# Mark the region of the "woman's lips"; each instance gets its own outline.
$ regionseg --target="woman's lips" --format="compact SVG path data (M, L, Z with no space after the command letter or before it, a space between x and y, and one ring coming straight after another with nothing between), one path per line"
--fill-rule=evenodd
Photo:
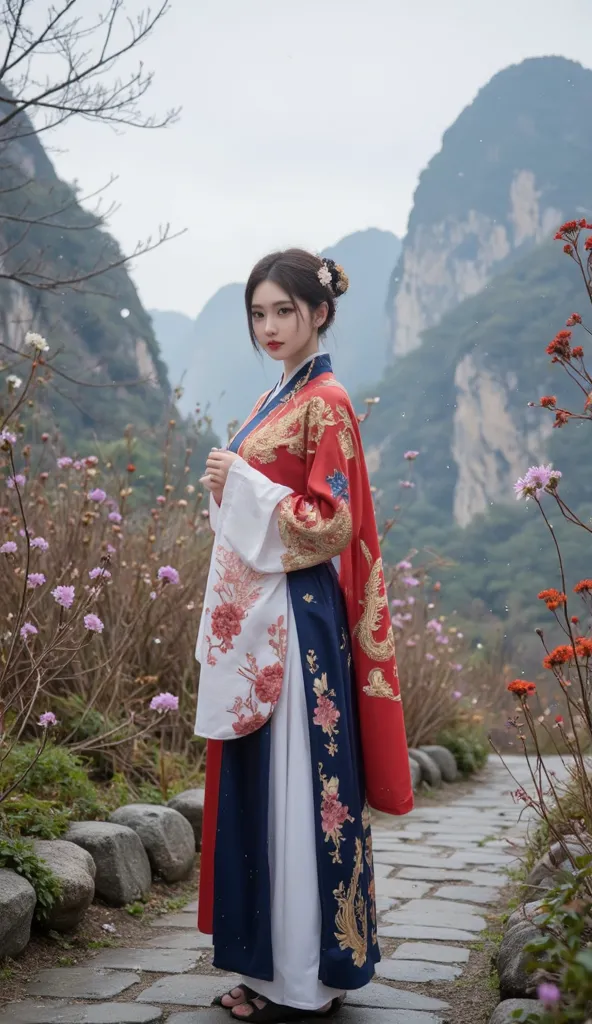
M267 348L272 351L276 351L280 349L281 348L283 343L271 341L267 343Z

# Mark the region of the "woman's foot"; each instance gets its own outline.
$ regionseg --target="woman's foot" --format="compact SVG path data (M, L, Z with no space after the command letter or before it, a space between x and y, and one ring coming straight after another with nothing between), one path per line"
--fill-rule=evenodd
M292 1007L284 1007L274 1004L264 998L258 997L250 1001L235 1005L232 1010L232 1015L235 1019L244 1020L252 1019L261 1021L263 1013L265 1020L270 1022L275 1021L279 1022L285 1019L293 1019L297 1017L322 1016L329 1013L334 1008L334 1001L330 1001L325 1006L314 1011L299 1010Z
M218 1005L231 1010L236 1007L249 1005L249 1000L256 997L256 993L246 985L240 985L214 1000L213 1005Z

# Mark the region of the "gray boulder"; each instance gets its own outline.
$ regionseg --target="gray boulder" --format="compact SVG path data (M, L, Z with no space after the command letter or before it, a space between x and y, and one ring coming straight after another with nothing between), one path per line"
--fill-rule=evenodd
M436 763L440 770L442 777L445 782L451 783L456 781L458 777L458 768L454 756L451 751L442 746L432 745L427 746L423 746L419 749L427 754Z
M536 974L528 971L526 966L533 956L524 952L525 946L535 939L540 937L540 931L531 923L524 921L515 925L506 932L499 948L497 959L497 967L499 978L501 999L520 998L528 997L535 994L536 988Z
M592 849L592 839L588 836L586 846L576 835L566 835L563 843L555 842L548 851L534 866L529 873L525 881L528 898L535 899L541 890L552 888L555 884L555 875L561 870L574 871L573 865L567 856L567 851L574 859L591 855Z
M410 757L409 761L411 773L412 788L415 793L419 788L422 778L422 771L419 763Z
M520 924L528 923L529 924L536 924L537 915L544 913L545 901L543 897L521 905L511 914L506 923L505 930L508 931Z
M36 854L43 859L62 885L61 895L52 908L46 921L46 926L61 933L73 930L78 926L85 912L94 899L96 867L91 854L76 844L63 840L38 840L33 843Z
M442 775L439 767L435 761L426 752L413 748L408 751L410 759L414 760L420 765L422 776L422 781L424 781L433 788L439 788L442 784Z
M154 872L166 882L173 882L185 879L191 874L195 861L195 841L193 829L186 818L171 807L147 804L130 804L116 810L110 817L111 822L129 827L135 831L143 844Z
M31 884L21 876L9 869L0 869L0 958L17 956L24 950L30 939L31 926L33 915L37 901L35 891Z
M514 1024L518 1022L527 1020L529 1014L543 1012L542 1004L536 1000L528 999L508 999L499 1004L490 1020L490 1024ZM522 1011L521 1016L514 1016L515 1012L519 1010Z
M202 828L204 801L204 790L196 788L187 790L177 795L168 801L168 806L172 808L181 814L188 820L192 827L194 834L196 851L200 849L201 845Z
M89 852L96 866L95 887L96 895L109 904L115 906L122 906L146 897L150 890L152 876L149 861L141 841L135 831L122 825L105 822L72 822L64 838Z

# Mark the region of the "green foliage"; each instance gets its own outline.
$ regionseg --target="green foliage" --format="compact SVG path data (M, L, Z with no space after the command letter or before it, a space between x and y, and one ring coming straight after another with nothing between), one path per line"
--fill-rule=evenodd
M61 883L47 866L43 859L37 856L31 842L22 838L13 838L0 835L0 867L11 869L29 881L35 890L37 901L35 913L36 919L42 922L46 920L51 909L60 896L62 890Z
M101 816L102 806L97 787L90 781L83 760L64 747L49 744L25 776L19 788L21 792L42 801L47 801L57 806L68 808L73 817L84 819ZM15 746L3 763L0 772L0 789L5 790L23 774L34 759L38 748L36 743L26 743Z
M437 744L445 747L453 753L459 770L463 775L468 776L480 770L486 764L489 752L486 737L479 729L459 725L459 726L442 731L437 738Z
M12 835L30 836L39 839L57 839L67 831L68 825L72 817L72 811L67 807L63 807L54 801L39 799L29 794L20 793L16 796L8 797L6 801L0 804L0 830Z

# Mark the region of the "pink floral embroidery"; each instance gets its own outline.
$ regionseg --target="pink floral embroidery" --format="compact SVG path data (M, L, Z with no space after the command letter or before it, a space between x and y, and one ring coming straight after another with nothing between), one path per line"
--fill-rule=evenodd
M261 589L258 585L264 575L247 566L233 550L218 546L215 553L219 579L212 589L221 597L221 603L215 607L211 615L211 626L212 634L205 637L208 648L207 661L210 666L214 666L218 663L213 652L217 650L224 654L233 649L233 640L242 632L242 623L253 606L261 595Z
M229 712L236 716L237 721L233 723L233 730L240 737L255 731L263 726L271 716L279 699L282 687L287 646L287 630L284 624L284 617L280 616L268 629L269 645L274 652L278 660L270 665L260 668L256 659L252 654L247 654L247 666L239 668L239 674L250 682L249 694L246 699L238 696ZM269 711L265 716L259 711L259 701L263 704L270 704Z
M341 863L340 847L343 840L343 825L348 821L353 823L354 819L350 814L348 806L341 803L339 799L339 779L335 777L327 778L323 771L323 765L319 763L319 775L323 788L321 799L321 819L322 829L325 834L325 842L331 841L334 846L331 855L333 863Z
M330 743L324 745L332 757L338 750L338 746L333 737L339 733L337 726L341 714L331 697L335 697L335 691L328 688L327 673L322 673L319 678L314 679L313 690L317 698L317 705L314 711L313 723L322 728L323 733L329 736Z

